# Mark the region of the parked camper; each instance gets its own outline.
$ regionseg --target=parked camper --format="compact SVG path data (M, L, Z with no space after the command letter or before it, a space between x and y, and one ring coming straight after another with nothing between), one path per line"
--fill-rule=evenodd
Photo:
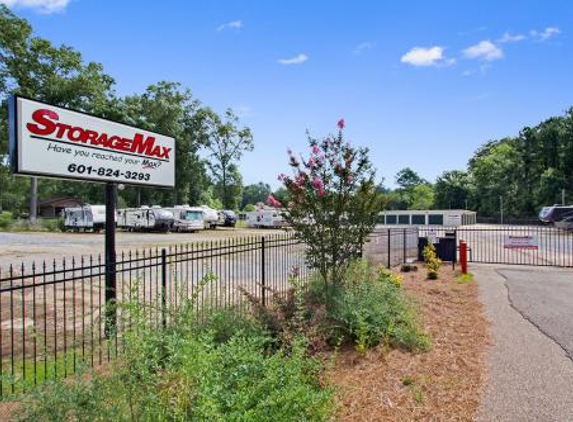
M198 207L191 207L187 205L180 206L176 206L173 208L167 208L165 209L173 213L174 220L172 230L178 232L192 232L204 229L205 227L204 217L205 213L203 209Z
M539 214L540 221L546 224L552 224L556 223L560 221L568 214L573 213L573 206L559 205L557 204L550 207L543 207Z
M209 207L205 205L203 205L198 208L201 208L204 212L204 220L205 228L209 228L214 229L216 228L219 222L219 214L216 210Z
M262 208L251 212L247 212L247 223L249 227L260 228L278 228L282 227L286 224L282 215L281 211L274 208Z
M237 220L238 219L236 214L231 210L224 210L219 212L219 222L218 220L219 225L226 227L235 227Z
M81 207L67 208L63 209L64 225L66 231L81 231L93 230L94 232L98 232L105 227L106 212L105 211L106 207L103 205L88 205L90 204Z
M174 220L172 212L158 206L148 207L144 206L140 208L136 208L120 209L118 212L118 227L131 231L162 231L166 232L172 229Z

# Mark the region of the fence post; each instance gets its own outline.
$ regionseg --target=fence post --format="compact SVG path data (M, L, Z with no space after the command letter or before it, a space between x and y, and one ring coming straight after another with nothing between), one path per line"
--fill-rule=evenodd
M452 269L455 270L455 266L457 261L457 229L454 229L454 240L452 265Z
M167 256L166 249L162 247L161 254L161 281L162 291L161 295L162 313L162 327L165 329L167 325L166 311L167 309Z
M407 243L406 245L407 239L407 235L406 228L404 228L403 231L403 263L406 263L407 255Z
M266 284L265 263L265 237L264 235L261 239L261 285L262 301L262 305L266 307Z
M391 237L390 239L391 233L391 229L387 229L387 268L390 269L391 267Z
M106 218L105 231L105 321L104 334L107 339L111 338L116 329L117 322L116 285L116 272L117 270L115 236L115 211L117 203L117 185L111 181L106 184L105 198L106 200L106 209L105 214Z

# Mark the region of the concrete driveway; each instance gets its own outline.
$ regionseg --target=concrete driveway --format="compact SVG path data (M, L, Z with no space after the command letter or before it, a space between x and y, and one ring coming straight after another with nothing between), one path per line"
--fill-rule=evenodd
M487 367L487 382L479 417L481 421L573 421L573 343L573 271L553 268L482 265L473 264L471 268L480 287L480 296L491 325L491 332L494 343L489 352Z

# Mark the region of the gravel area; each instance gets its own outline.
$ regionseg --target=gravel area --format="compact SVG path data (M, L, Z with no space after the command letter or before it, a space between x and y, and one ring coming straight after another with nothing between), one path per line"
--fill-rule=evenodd
M43 259L49 262L53 259L69 258L104 253L104 233L45 233L37 232L15 233L0 232L0 269L6 268L11 264L18 265L22 262L28 266L34 261L39 264ZM118 231L116 235L116 248L118 252L152 247L211 241L252 236L263 236L278 233L285 233L281 230L237 228L218 228L214 230L206 230L193 233L155 233L137 232L133 233Z
M500 273L511 271L515 277L515 267L506 267L483 265L472 265L471 269L480 287L480 298L485 307L486 313L491 322L490 330L494 343L490 350L487 362L487 386L480 411L478 421L571 421L573 413L573 363L561 346L541 331L511 305L505 279ZM552 278L552 270L532 267L516 275L521 276L529 273L529 283L543 283ZM510 282L510 292L515 289L516 284L526 282L525 279L515 282ZM552 307L553 303L545 303L545 307ZM555 270L558 274L562 274L562 270Z

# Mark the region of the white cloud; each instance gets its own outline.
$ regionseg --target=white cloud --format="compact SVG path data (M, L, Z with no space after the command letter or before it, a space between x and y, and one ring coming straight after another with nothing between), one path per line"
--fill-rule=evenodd
M363 53L364 52L372 49L375 47L375 43L371 42L361 42L363 43L358 44L354 50L354 54L358 55Z
M279 63L283 65L296 65L301 64L307 61L310 58L305 54L302 53L294 57L287 59L282 59L278 60Z
M241 30L244 26L242 20L234 20L236 21L231 21L220 25L217 29L219 32L224 30L227 29Z
M473 59L478 59L486 61L492 61L500 59L504 57L503 50L490 41L486 40L463 50L463 54L466 58Z
M514 43L522 41L528 38L524 34L519 34L513 35L508 32L507 32L497 41L500 43Z
M439 46L429 47L431 48L417 47L413 48L401 57L401 62L404 63L419 67L426 66L437 66L441 64L452 64L456 61L453 59L447 59L444 55L444 48Z
M14 7L30 8L40 13L51 14L51 13L60 12L64 11L70 2L70 0L0 0L0 4L4 4L11 8Z
M547 27L544 31L540 32L539 31L535 30L530 31L531 36L541 41L545 41L561 33L560 29L557 27Z

